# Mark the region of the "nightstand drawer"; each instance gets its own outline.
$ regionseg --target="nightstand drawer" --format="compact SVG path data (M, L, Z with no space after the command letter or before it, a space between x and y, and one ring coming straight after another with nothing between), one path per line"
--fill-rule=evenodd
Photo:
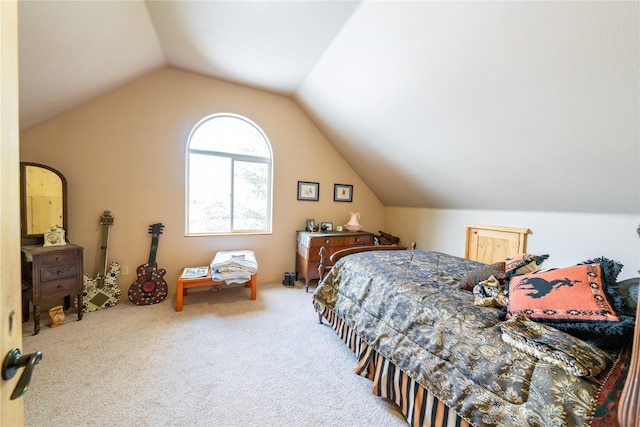
M60 264L66 264L76 262L78 251L61 251L56 253L45 254L41 255L41 264L51 265Z
M78 293L78 281L77 277L69 277L71 278L57 280L46 282L40 282L40 293L42 298L46 297L55 296L64 296Z
M40 279L41 283L44 282L66 278L71 277L78 277L78 264L67 264L69 265L49 266L40 268Z

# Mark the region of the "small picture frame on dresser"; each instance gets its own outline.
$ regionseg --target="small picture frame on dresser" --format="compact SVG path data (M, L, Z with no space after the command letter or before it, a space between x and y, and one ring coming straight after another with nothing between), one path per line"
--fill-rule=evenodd
M341 184L334 184L334 202L352 202L353 185Z
M333 231L333 223L331 222L321 222L321 231L325 231L323 232L329 231Z
M315 231L316 226L315 221L315 219L308 219L307 218L306 223L305 231L307 231L311 232Z

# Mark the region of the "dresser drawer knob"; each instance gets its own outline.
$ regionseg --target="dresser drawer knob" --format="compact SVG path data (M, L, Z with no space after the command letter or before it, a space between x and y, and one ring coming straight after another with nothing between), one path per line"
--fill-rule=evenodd
M63 260L62 257L56 257L56 260L57 262L61 262Z
M358 238L354 239L357 241L355 242L360 242L360 239Z
M57 288L58 289L63 289L63 286L62 285L58 285Z
M61 270L57 270L56 273L58 276L62 276L63 275L63 271Z
M325 241L325 244L329 244L330 242L329 238L328 240L327 238Z

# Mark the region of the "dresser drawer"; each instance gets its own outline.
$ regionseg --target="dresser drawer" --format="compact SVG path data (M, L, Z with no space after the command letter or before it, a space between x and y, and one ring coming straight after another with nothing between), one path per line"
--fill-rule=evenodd
M327 249L330 247L338 247L368 245L372 245L372 239L370 234L364 234L360 235L336 236L325 236L312 238L310 242L310 248L319 248L323 246Z
M60 279L72 277L76 277L79 275L78 268L77 264L70 264L66 265L62 265L46 266L40 268L40 281L43 282Z
M331 255L339 250L356 246L372 245L372 234L361 234L363 235L331 236L324 236L312 238L310 242L310 248L300 254L304 256L310 261L318 261L319 263L320 257L319 252L321 247L325 247L325 261L328 262L328 260Z
M40 255L40 263L44 265L67 264L71 263L76 262L78 255L78 251L60 251L53 253Z
M333 246L339 246L343 245L343 242L346 237L340 236L332 236L328 237L319 237L311 239L310 243L310 247L318 249L323 246L326 248Z
M372 245L372 236L369 234L359 236L348 236L342 237L343 242L339 244L342 246L349 246L347 247L357 246Z
M79 293L78 277L72 277L64 279L56 280L45 282L40 282L40 295L43 299L45 297L56 296L63 296Z

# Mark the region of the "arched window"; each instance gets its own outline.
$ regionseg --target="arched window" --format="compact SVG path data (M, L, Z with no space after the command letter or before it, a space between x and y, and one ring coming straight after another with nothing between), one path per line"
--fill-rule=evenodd
M187 145L186 168L186 235L197 235L248 233L271 233L272 193L272 153L271 146L265 133L253 122L245 117L228 113L222 113L209 116L200 121L191 132Z

